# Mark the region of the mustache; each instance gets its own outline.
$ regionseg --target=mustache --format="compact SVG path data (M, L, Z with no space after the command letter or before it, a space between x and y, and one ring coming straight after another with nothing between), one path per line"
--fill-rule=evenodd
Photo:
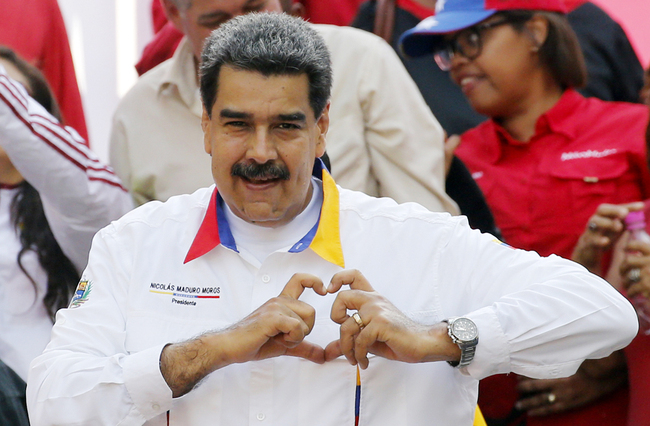
M286 165L273 162L267 162L262 164L254 163L238 163L233 165L231 171L231 176L236 177L241 177L248 180L272 180L276 179L285 180L290 180L290 173Z

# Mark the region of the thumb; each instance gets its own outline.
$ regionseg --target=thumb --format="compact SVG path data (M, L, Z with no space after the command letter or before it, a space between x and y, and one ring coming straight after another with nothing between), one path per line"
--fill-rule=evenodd
M313 362L319 364L323 364L325 361L325 352L323 348L317 345L303 340L300 344L292 348L288 348L285 354L289 356L297 357L305 359Z

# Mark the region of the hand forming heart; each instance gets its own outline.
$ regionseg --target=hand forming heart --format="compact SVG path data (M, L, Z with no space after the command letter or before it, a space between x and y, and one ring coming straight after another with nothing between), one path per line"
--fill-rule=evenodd
M319 363L335 359L342 355L353 365L359 365L363 370L369 366L368 352L389 359L412 363L448 359L452 359L456 356L457 346L446 346L447 333L445 325L428 326L416 323L407 317L387 299L375 291L366 278L357 270L345 270L334 275L326 291L328 293L339 293L332 306L330 316L333 321L340 325L340 338L328 344L324 350L319 346L304 340L313 328L315 312L311 306L297 300L308 286L321 295L326 294L322 283L318 277L307 274L296 274L289 281L278 298L273 299L267 303L274 306L277 302L290 310L289 315L301 318L302 322L295 318L295 326L300 325L300 329L274 327L276 333L262 346L254 359L260 359L281 355L297 356ZM349 290L340 291L344 285L350 286ZM247 319L258 320L252 313ZM350 315L347 311L357 311Z
M344 355L349 362L364 369L369 366L368 353L372 353L388 359L412 363L421 362L459 359L459 347L452 343L447 333L447 327L442 323L431 326L416 323L407 317L387 299L375 291L363 275L358 270L345 270L334 275L327 289L319 278L313 275L301 273L293 275L278 297L272 298L242 320L224 330L206 333L192 340L166 346L161 355L161 372L176 397L186 393L209 373L233 363L242 363L285 355L299 357L321 364ZM331 309L330 318L340 325L340 338L327 345L325 349L304 339L312 331L315 321L315 308L299 299L305 288L311 288L321 296L331 293L338 293ZM349 290L339 291L343 285L349 285ZM357 310L352 315L348 315L348 310Z

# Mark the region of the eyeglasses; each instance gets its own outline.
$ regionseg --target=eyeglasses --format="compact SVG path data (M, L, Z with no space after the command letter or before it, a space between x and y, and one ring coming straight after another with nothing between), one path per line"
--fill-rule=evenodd
M434 52L434 58L441 70L448 71L451 69L452 61L455 56L459 54L470 60L476 59L482 52L482 43L483 32L488 29L509 23L508 19L489 22L473 26L462 31L453 38L448 40L444 40L443 44Z

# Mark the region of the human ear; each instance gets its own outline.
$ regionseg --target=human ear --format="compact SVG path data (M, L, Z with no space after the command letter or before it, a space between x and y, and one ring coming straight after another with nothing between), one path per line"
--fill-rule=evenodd
M316 149L316 156L318 157L322 156L325 151L326 147L326 135L328 131L329 125L329 115L330 103L328 102L317 122L317 127L319 132L317 144Z
M531 50L537 52L545 42L548 36L549 28L549 23L547 19L541 15L534 15L530 20L525 23L524 31L527 35L531 41L532 45Z
M204 148L207 154L212 155L212 147L210 135L211 131L211 123L212 125L211 119L208 115L204 106L203 109L201 121L201 126L204 133Z
M290 11L290 15L296 17L303 18L304 20L305 13L305 9L301 2L294 2L291 7Z
M165 14L168 20L173 24L175 28L182 32L183 30L181 19L181 12L172 0L162 0L161 2L164 9Z

